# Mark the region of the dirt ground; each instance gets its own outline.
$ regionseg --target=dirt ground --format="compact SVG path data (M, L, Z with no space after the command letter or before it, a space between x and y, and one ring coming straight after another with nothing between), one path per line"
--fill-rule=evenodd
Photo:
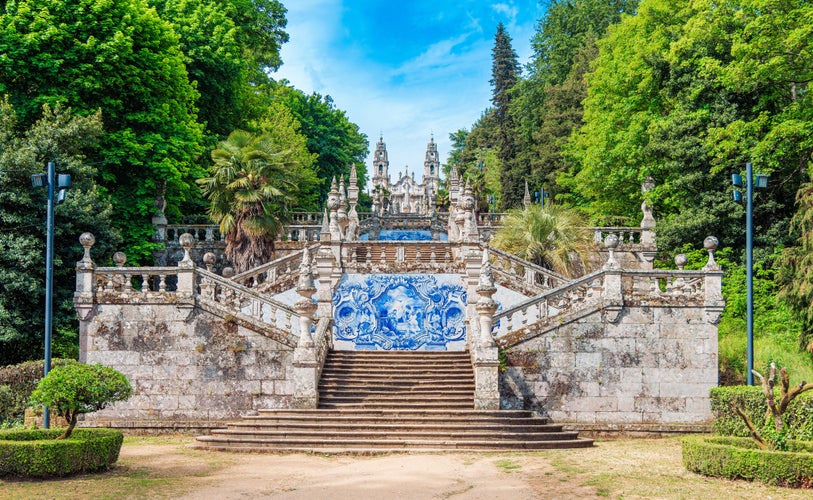
M791 490L742 481L729 481L703 477L687 472L682 465L679 439L630 439L598 442L595 448L524 453L399 454L379 456L248 454L198 451L190 448L193 438L182 436L147 438L127 437L118 462L109 472L45 481L0 480L0 499L55 498L167 498L228 500L269 498L276 499L509 499L638 498L749 498L772 499L813 498L810 491Z

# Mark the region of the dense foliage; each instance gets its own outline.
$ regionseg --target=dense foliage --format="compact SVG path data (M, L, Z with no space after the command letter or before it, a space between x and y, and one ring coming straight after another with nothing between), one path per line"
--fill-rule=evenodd
M65 439L70 437L80 414L98 411L115 402L125 400L132 394L132 389L126 377L115 369L97 364L72 363L53 368L38 384L30 399L31 407L42 406L48 407L57 414L67 420L68 428L57 439Z
M117 461L123 441L123 435L120 430L100 428L96 429L79 429L74 432L71 438L60 440L53 439L62 431L58 429L44 430L0 430L0 476L35 477L39 478L44 477L60 476L104 470Z
M65 201L55 208L54 301L54 352L56 356L73 357L78 356L78 336L72 304L75 275L73 265L83 253L77 235L92 230L99 239L99 250L106 253L114 249L120 240L118 233L112 226L110 204L94 183L96 169L85 162L85 154L97 141L101 133L101 122L98 113L82 118L59 105L53 108L44 104L35 122L29 125L20 124L15 109L8 100L1 100L0 108L0 366L41 357L43 350L45 281L46 189L32 189L29 175L44 172L46 161L55 161L57 173L71 175L72 184Z
M44 376L44 360L30 361L0 368L0 427L22 424L31 393L35 390L38 383ZM52 359L51 367L61 366L76 361L65 359Z

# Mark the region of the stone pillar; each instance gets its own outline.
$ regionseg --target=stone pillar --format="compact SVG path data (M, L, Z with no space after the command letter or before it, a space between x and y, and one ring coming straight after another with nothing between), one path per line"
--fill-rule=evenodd
M529 191L528 183L526 179L525 181L524 186L524 191L523 204L524 208L526 211L530 208L531 202L531 197Z
M80 361L84 362L88 346L87 327L89 322L93 315L94 309L94 294L95 290L94 279L95 264L92 260L90 254L90 249L95 243L95 238L92 233L86 232L81 235L79 240L84 249L84 254L82 259L76 263L76 284L74 296L74 304L79 322Z
M356 208L359 197L359 193L357 173L355 164L352 164L349 182L348 193L347 197L350 207L348 214L348 227L345 233L346 241L358 241L360 224L359 217Z
M348 211L348 203L344 178L341 176L339 187L339 203L337 217L340 233L340 238L343 242L346 238L346 231L349 224Z
M619 264L616 262L614 252L619 243L618 236L611 233L605 238L604 245L608 249L609 253L608 261L604 264L604 282L602 304L605 320L614 323L619 320L623 307L623 299L621 273Z
M641 235L640 244L642 248L640 255L641 268L650 270L654 267L653 263L657 252L656 241L656 234L655 230L656 224L652 209L645 199L641 204L641 209L644 214L641 223ZM654 188L654 181L651 177L647 177L643 183L641 188L643 195Z
M722 293L722 277L723 273L720 266L714 261L714 254L719 244L718 238L709 235L704 241L704 246L709 254L709 261L703 269L706 273L704 280L705 308L705 318L707 322L715 325L719 322L725 303Z
M294 306L300 320L300 336L293 355L293 373L294 397L293 406L299 408L316 408L318 404L318 377L320 369L317 351L311 331L313 323L313 315L318 307L312 297L317 290L314 281L308 248L305 247L300 268L300 274L296 291L301 296Z
M479 298L475 306L479 323L479 337L473 344L473 367L475 379L475 390L474 403L475 409L484 409L495 410L500 408L499 381L499 366L498 349L492 334L492 328L493 316L498 307L497 303L492 299L492 295L496 293L487 248L483 253L483 257L476 291Z
M191 257L190 252L195 243L194 237L189 233L185 233L180 236L179 241L180 245L184 248L184 257L177 265L177 283L176 294L179 298L192 299L194 296L194 278L195 264Z
M339 241L342 239L341 230L339 223L338 215L340 203L338 185L335 176L332 181L331 188L328 194L327 207L329 211L329 230L331 237L331 241Z

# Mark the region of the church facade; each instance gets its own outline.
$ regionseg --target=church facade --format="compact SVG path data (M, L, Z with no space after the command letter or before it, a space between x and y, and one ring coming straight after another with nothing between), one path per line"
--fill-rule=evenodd
M437 146L431 136L426 149L424 164L424 174L420 183L415 180L414 172L410 176L405 165L403 173L395 173L397 179L392 183L389 171L390 164L386 147L382 135L378 142L373 156L372 183L375 196L381 198L383 202L381 206L387 213L431 214L434 209L435 197L439 188L439 180L440 164Z

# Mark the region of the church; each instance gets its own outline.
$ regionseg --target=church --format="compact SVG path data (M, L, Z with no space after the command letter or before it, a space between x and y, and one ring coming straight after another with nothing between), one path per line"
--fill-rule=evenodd
M439 188L439 175L440 167L438 150L432 136L426 148L423 178L419 184L415 179L414 172L410 176L405 165L403 173L396 173L397 179L393 184L390 179L388 153L381 135L373 156L372 183L374 195L379 194L383 200L382 208L389 213L429 214L434 210L435 197Z

